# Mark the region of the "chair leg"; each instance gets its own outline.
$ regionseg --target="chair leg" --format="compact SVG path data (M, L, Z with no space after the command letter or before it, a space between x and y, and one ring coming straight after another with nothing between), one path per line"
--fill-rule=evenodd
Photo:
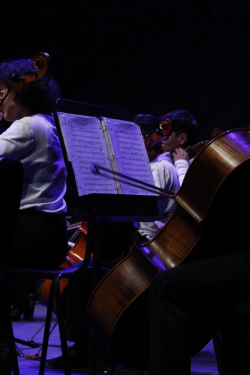
M215 354L218 370L219 375L224 375L224 366L223 362L222 353L220 334L219 331L214 335L213 340L213 342Z
M250 323L248 323L245 328L245 336L243 345L243 349L241 355L239 366L239 375L243 375L248 374L250 373L250 360L249 356L250 348Z
M53 282L50 289L48 304L46 318L44 334L42 349L41 362L40 361L39 375L44 375L46 358L47 354L48 343L49 339L50 331L51 320L53 307L54 295Z
M30 317L30 321L33 321L34 315L34 313L36 301L38 297L37 298L38 292L37 294L38 286L38 279L35 279L34 282L33 289L33 293L31 293L29 297L30 301L31 309Z
M60 286L60 275L59 275L55 278L54 283L54 289L56 304L56 313L58 321L59 331L61 343L63 359L64 361L64 369L65 375L71 375L69 359L69 355L67 345L64 320L63 308L61 299Z
M95 375L97 370L97 339L93 332L90 329L89 332L88 348L87 365L87 375Z
M120 365L116 371L115 370L114 375L118 375L123 368L125 366Z
M20 375L18 363L17 359L15 343L14 338L13 328L11 320L11 310L9 298L8 293L8 289L6 286L6 284L2 278L1 279L1 286L0 284L2 295L2 305L3 307L5 324L7 329L7 340L11 355L12 365L13 371L13 375Z

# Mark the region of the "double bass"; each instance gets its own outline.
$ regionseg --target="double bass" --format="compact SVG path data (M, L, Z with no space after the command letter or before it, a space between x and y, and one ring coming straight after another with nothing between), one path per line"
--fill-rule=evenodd
M50 58L49 54L42 52L35 54L32 64L35 70L26 72L25 71L21 77L15 73L12 78L14 84L12 90L7 92L5 96L0 102L0 121L3 116L1 108L7 109L17 94L20 93L24 86L34 81L39 79L45 75L48 71L50 62Z
M134 368L147 369L149 338L148 291L151 280L159 271L167 269L198 259L226 254L233 251L242 250L248 241L248 222L245 218L249 215L250 205L250 180L248 174L250 167L250 129L235 129L221 134L207 144L198 154L188 170L180 190L175 194L174 198L177 202L177 206L171 218L155 237L144 245L134 245L132 251L100 281L91 296L86 309L87 323L118 364Z

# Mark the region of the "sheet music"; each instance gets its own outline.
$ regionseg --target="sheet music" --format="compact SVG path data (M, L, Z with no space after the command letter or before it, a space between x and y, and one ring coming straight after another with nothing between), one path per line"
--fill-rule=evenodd
M105 178L103 176L91 173L91 165L97 164L110 169L111 167L109 159L109 154L101 127L100 121L95 117L83 116L72 114L58 112L58 117L67 153L68 159L72 164L75 175L78 192L79 196L94 193L100 193L113 194L117 193L116 184L114 180Z
M109 131L111 142L112 143L118 170L121 173L150 184L154 186L154 182L151 169L146 150L139 126L134 123L126 121L104 118L103 120L107 125ZM149 195L157 195L139 188L130 186L126 184L122 183L122 189L124 194Z

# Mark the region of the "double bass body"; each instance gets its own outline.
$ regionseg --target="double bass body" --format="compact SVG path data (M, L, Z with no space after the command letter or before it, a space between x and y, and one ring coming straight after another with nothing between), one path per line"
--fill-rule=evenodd
M197 259L221 255L236 251L242 251L248 242L248 223L246 219L250 208L250 200L249 196L250 186L249 172L250 168L250 131L246 129L236 129L222 134L209 143L197 156L188 171L181 188L174 198L178 204L176 209L172 216L158 235L146 244L141 246L134 246L129 255L125 258L103 278L91 295L86 311L88 324L93 331L119 364L135 368L147 368L149 335L147 292L150 282L154 276L160 270L171 268Z

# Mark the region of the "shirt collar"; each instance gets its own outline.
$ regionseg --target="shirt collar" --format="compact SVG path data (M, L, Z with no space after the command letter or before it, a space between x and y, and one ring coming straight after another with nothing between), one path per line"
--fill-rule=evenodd
M160 154L157 158L152 161L152 163L160 162L160 161L164 160L170 162L171 162L170 155L170 153L169 152L165 152L165 153Z

